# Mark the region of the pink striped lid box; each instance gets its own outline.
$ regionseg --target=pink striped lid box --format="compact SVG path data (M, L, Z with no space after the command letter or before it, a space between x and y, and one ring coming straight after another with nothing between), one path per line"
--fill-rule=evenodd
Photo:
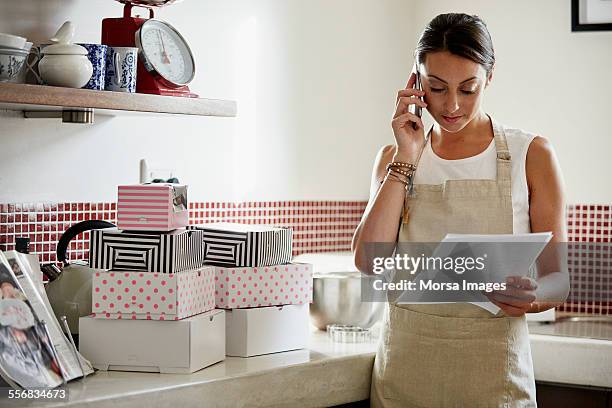
M189 217L187 197L187 185L164 183L153 183L155 184L123 185L118 187L117 218L118 228L123 230L138 231L169 231L187 226L189 222Z

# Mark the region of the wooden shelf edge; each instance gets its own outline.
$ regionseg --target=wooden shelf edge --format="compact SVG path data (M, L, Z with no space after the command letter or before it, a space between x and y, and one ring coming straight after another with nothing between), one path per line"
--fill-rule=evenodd
M235 101L200 98L189 98L118 92L68 88L39 85L4 83L0 83L0 109L19 110L25 111L34 110L44 110L85 109L90 108L117 111L159 113L209 116L235 117L237 112L237 105Z

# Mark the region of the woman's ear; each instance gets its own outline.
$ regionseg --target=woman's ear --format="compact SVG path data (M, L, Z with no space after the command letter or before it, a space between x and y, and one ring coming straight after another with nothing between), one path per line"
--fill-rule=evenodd
M487 79L485 83L485 87L488 87L492 80L493 76L494 66L491 69L491 70L487 76Z

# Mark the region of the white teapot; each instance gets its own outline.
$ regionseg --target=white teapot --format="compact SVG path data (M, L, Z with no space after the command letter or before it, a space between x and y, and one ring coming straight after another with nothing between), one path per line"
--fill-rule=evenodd
M71 21L66 21L57 32L54 37L49 40L54 44L44 47L42 50L43 57L39 64L39 71L42 79L47 85L76 88L80 88L87 84L93 73L93 68L91 63L87 56L89 52L83 47L72 43L72 39L75 31L74 26Z

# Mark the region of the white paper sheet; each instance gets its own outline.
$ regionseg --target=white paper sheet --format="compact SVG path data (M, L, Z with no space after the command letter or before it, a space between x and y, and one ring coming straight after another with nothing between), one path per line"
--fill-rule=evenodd
M502 245L489 247L496 252L489 255L487 261L487 270L493 273L486 280L491 281L505 281L506 277L520 275L520 271L524 271L523 276L527 276L530 269L542 251L552 238L552 232L543 232L539 233L509 234L447 234L434 251L431 257L452 257L454 246L447 243L468 243L473 243L473 245L495 243L530 243L535 245L529 245L530 254L521 253L519 257L512 251L504 251ZM499 313L500 308L492 303L488 302L468 302L484 309L493 314ZM398 303L403 304L426 303L456 303L454 302L415 302L402 300L403 295L398 298ZM436 279L437 272L424 272L428 278Z

